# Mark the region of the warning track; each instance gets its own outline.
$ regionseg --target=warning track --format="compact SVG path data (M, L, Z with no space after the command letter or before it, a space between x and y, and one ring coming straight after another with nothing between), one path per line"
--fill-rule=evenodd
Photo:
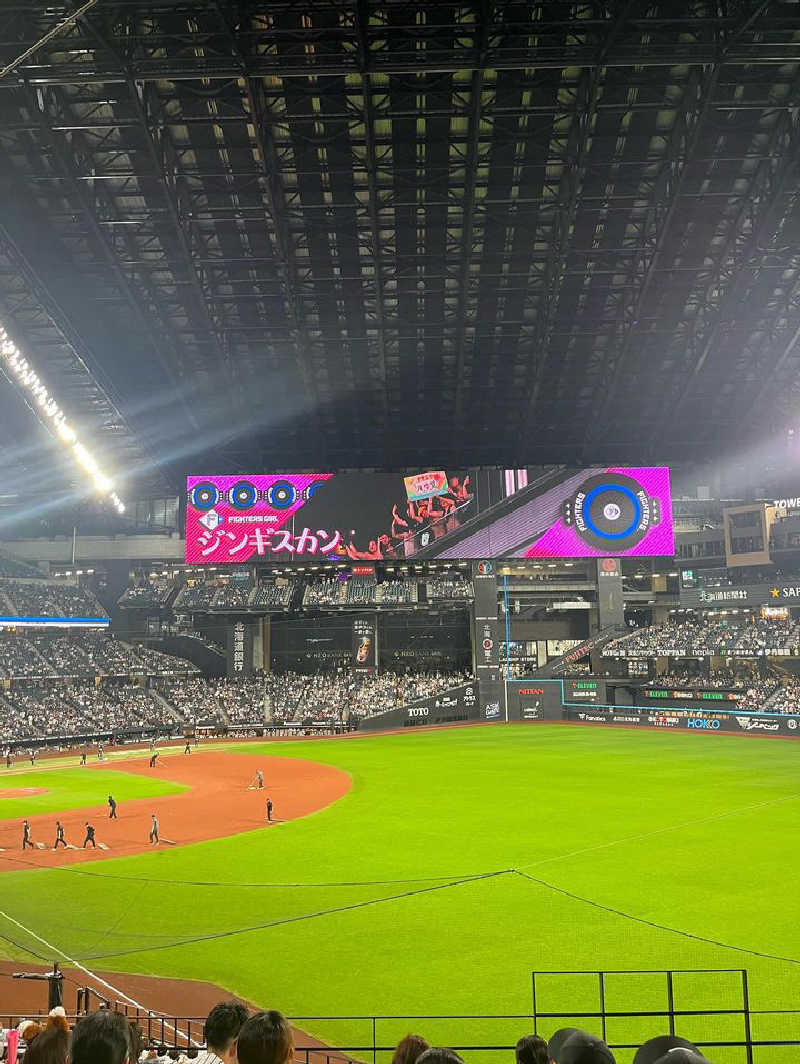
M34 843L44 843L47 848L22 851L21 817L0 821L0 872L35 866L47 867L137 854L152 849L148 839L151 813L158 815L163 848L169 848L166 838L176 845L187 845L266 827L266 797L273 799L273 817L278 824L314 813L342 797L351 787L351 778L341 770L312 761L214 751L160 755L156 769L149 769L149 754L139 759L97 766L100 770L149 776L188 786L190 790L178 795L136 800L118 805L118 821L108 820L107 780L98 785L97 803L85 808L30 817ZM53 851L56 817L64 824L66 842L80 848ZM87 819L95 826L97 842L108 848L81 849ZM261 792L248 788L259 768L265 773L265 790ZM14 797L22 797L21 791L15 789Z

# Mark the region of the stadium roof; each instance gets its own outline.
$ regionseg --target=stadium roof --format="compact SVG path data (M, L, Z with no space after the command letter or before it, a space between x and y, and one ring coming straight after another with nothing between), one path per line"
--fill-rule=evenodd
M150 491L177 484L180 473L242 470L684 459L728 448L793 417L800 381L800 5L795 2L415 2L411 0L97 0L44 44L32 47L80 5L5 0L0 11L0 64L15 64L0 86L0 316L57 398L117 472L137 468ZM6 440L31 434L31 415L11 386L0 390L0 415Z

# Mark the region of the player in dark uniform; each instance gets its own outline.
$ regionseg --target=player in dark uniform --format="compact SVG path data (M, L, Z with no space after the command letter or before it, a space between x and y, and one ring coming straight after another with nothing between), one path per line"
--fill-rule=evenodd
M24 851L26 847L35 848L31 837L31 828L30 823L26 818L23 823L23 840L22 847Z
M36 761L37 751L33 748L30 755L30 761L32 766L34 766Z
M87 748L84 746L82 750L80 764L85 766L87 763Z
M151 819L152 823L149 837L151 844L159 845L159 823L155 814L151 814Z
M6 753L6 766L9 770L13 765L13 763L10 750Z
M273 804L271 798L267 798L266 805L266 818L268 822L272 822L272 816Z
M190 755L191 753L190 739L187 737L185 744L184 755Z
M117 804L113 796L109 794L108 798L109 814L109 819L118 819L117 812Z
M86 831L86 837L83 844L84 849L90 842L93 848L96 848L95 833L95 828L88 822L85 823Z
M155 768L159 755L160 754L156 751L152 753L150 758L149 765L150 768Z
M56 837L53 850L57 849L59 845L66 847L66 844L64 836L64 828L60 821L56 821Z
M98 761L104 761L104 749L102 743L98 743L97 748L97 755Z

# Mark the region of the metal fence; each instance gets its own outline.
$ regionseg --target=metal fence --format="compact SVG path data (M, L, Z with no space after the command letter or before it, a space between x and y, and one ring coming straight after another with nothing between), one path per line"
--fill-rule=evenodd
M516 1040L532 1031L547 1038L560 1027L580 1027L604 1038L620 1064L629 1064L641 1043L657 1035L672 1034L689 1039L716 1064L788 1064L800 1060L800 1008L763 1009L752 1006L750 985L746 969L623 970L533 971L530 1013L295 1016L289 1018L296 1034L295 1059L302 1064L388 1064L397 1042L409 1032L419 1033L433 1045L446 1045L476 1064L512 1063ZM139 1027L146 1045L190 1055L204 1046L204 1016L170 1016L139 1009L125 1002L107 1000L90 988L80 988L70 1023L94 1008L105 1007L121 1012ZM0 1016L3 1026L15 1026L21 1017Z

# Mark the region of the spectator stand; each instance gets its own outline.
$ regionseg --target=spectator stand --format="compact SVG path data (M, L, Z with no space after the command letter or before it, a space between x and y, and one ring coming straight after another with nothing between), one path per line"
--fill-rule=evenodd
M0 583L4 601L10 608L9 616L32 618L77 619L108 619L108 614L91 591L87 588L74 584L50 582L39 579L7 579Z

